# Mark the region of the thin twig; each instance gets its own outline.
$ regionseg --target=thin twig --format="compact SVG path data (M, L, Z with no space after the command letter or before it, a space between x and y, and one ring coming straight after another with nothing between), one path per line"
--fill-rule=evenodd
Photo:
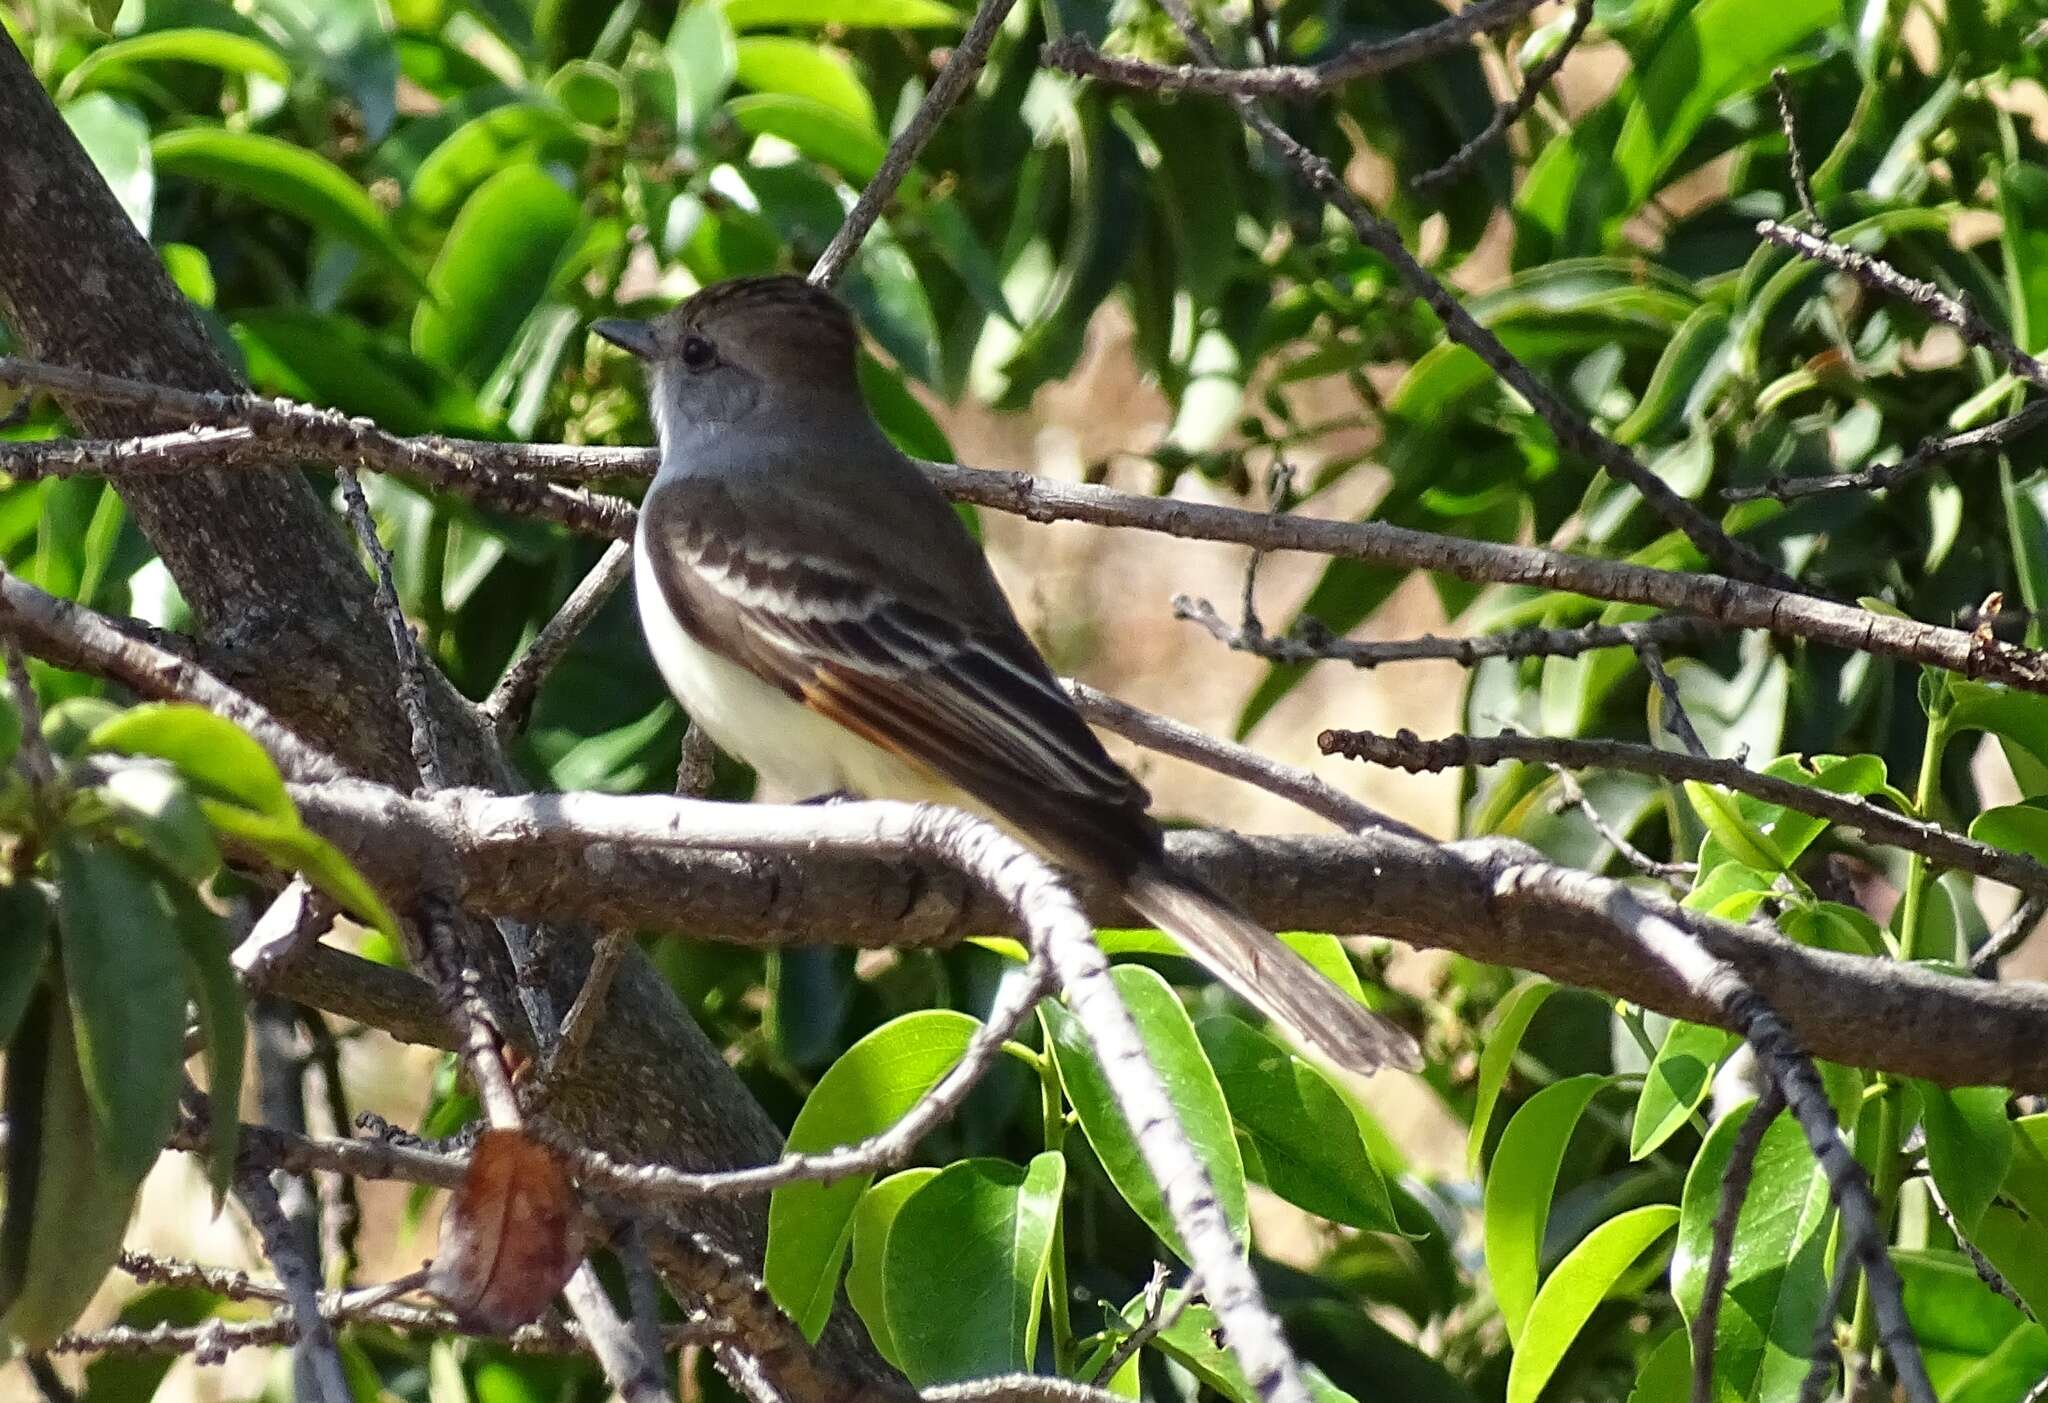
M0 654L4 654L4 671L18 717L21 739L16 754L32 789L45 792L53 790L59 780L56 763L43 734L43 719L39 701L18 641L11 633L0 638Z
M1676 884L1686 883L1698 873L1697 863L1662 861L1651 857L1633 844L1597 811L1571 771L1558 764L1549 768L1558 781L1560 809L1577 809L1601 838L1611 846L1622 859L1646 875Z
M1441 322L1451 340L1468 348L1542 417L1562 446L1632 486L1659 517L1683 533L1707 559L1737 578L1768 584L1792 594L1801 593L1799 584L1728 533L1668 485L1627 448L1603 434L1554 392L1466 310L1446 286L1405 248L1398 231L1351 192L1330 165L1272 120L1252 97L1238 95L1230 100L1242 119L1303 182L1350 223L1357 238L1393 267L1405 285ZM1196 57L1213 64L1216 56L1184 0L1161 0ZM1475 4L1456 18L1462 19L1481 7Z
M2036 399L2015 413L1978 428L1926 440L1896 463L1882 464L1857 471L1813 477L1775 477L1754 485L1721 489L1723 498L1730 501L1765 499L1788 500L1843 491L1872 491L1893 488L1952 458L1972 454L2003 450L2048 422L2048 399Z
M1714 1396L1714 1355L1719 1319L1731 1270L1736 1229L1764 1136L1786 1104L1776 1082L1768 1082L1737 1133L1720 1183L1717 1209L1712 1222L1711 1246L1704 1273L1700 1301L1689 1327L1692 1365L1691 1403L1710 1403Z
M330 1323L321 1310L321 1283L317 1267L303 1256L267 1172L253 1166L236 1170L233 1191L262 1238L265 1254L279 1274L297 1333L294 1349L294 1374L302 1389L311 1388L315 1403L352 1403L353 1397Z
M408 721L412 756L421 784L430 790L444 787L447 781L428 692L427 670L416 638L403 612L397 592L393 562L380 537L356 471L343 466L337 473L353 532L372 563L376 584L374 597L387 625L398 666L398 692L402 710Z
M1834 1363L1850 1364L1838 1346L1836 1323L1849 1292L1858 1277L1857 1243L1844 1240L1838 1250L1822 1307L1817 1316L1810 1353L1810 1362L1798 1395L1798 1403L1819 1403L1826 1391Z
M1192 92L1220 95L1308 97L1361 78L1378 76L1461 48L1476 36L1509 28L1542 0L1482 0L1445 19L1387 40L1354 44L1333 57L1315 65L1275 65L1235 69L1220 66L1206 45L1189 44L1200 63L1169 66L1099 52L1078 35L1068 35L1045 46L1040 61L1049 68L1149 92Z
M1838 269L1873 291L1906 301L1932 319L1954 328L1968 344L1985 349L2015 374L2042 389L2048 389L2048 365L2028 354L2007 334L1978 313L1963 297L1947 295L1932 283L1908 277L1882 259L1775 220L1760 220L1755 231L1762 237L1810 259Z
M1786 139L1791 182L1801 209L1816 232L1824 230L1812 193L1801 149L1788 74L1783 67L1773 69L1771 79L1784 135Z
M44 1353L29 1353L24 1356L24 1364L39 1395L47 1403L77 1403L77 1395L63 1380Z
M2026 893L2012 912L1971 957L1970 966L1973 973L1986 978L1997 978L2002 962L2014 954L2035 931L2044 917L2048 917L2048 894Z
M1931 1206L1948 1230L1984 1285L2014 1305L2027 1320L2038 1322L2027 1302L1977 1246L1957 1221L1942 1195L1939 1187L1930 1174L1924 1182Z
M534 1131L569 1159L578 1179L586 1188L648 1207L686 1202L706 1197L739 1197L767 1192L782 1185L802 1181L828 1182L896 1167L907 1161L923 1138L952 1115L993 1064L1049 986L1049 971L1044 957L1036 955L1022 967L1010 969L999 984L988 1011L959 1061L891 1127L859 1142L819 1153L788 1153L773 1164L726 1171L692 1172L661 1165L633 1165L562 1141L540 1125Z
M1001 1375L959 1383L938 1385L925 1389L921 1395L925 1403L1127 1403L1121 1395L1096 1386L1060 1377L1017 1373Z
M1663 725L1685 748L1693 757L1704 759L1712 757L1698 733L1685 707L1676 681L1664 664L1660 647L1652 642L1639 642L1635 647L1639 658L1663 699Z
M251 925L247 934L239 941L231 955L232 966L251 988L263 990L284 970L296 962L333 923L339 908L326 896L314 890L303 878L294 877Z
M1420 838L1420 831L1331 786L1316 776L1261 755L1247 747L1221 740L1177 721L1144 710L1077 681L1068 678L1061 683L1086 720L1144 747L1191 762L1275 794L1351 833L1379 828Z
M838 280L928 140L986 62L995 37L1015 0L981 0L973 19L913 116L894 140L882 162L811 271L810 282L830 289Z
M1514 762L1625 770L1674 781L1695 781L1753 795L1765 801L1859 830L1872 840L1919 853L1939 863L2034 892L2048 893L2048 869L2036 860L1965 837L1933 823L1886 809L1869 800L1759 773L1734 762L1616 741L1525 736L1511 730L1488 736L1458 734L1426 741L1405 730L1392 736L1369 732L1331 729L1319 734L1318 745L1324 753L1400 768L1413 773Z
M1712 621L1681 615L1669 615L1619 624L1595 624L1549 628L1533 626L1463 638L1425 635L1418 638L1380 641L1337 638L1313 619L1303 619L1291 635L1275 635L1229 624L1207 599L1180 594L1173 599L1175 618L1197 623L1228 648L1277 662L1341 661L1366 671L1385 664L1418 661L1451 661L1468 668L1490 658L1573 657L1606 647L1635 646L1644 641L1661 643L1698 641L1719 631Z
M626 1403L674 1403L664 1380L663 1347L657 1318L648 1317L643 1330L636 1300L635 1317L630 1324L619 1316L590 1262L581 1263L563 1291L582 1325L592 1353L597 1357L607 1380Z
M1573 22L1557 47L1531 71L1513 98L1497 105L1486 127L1439 165L1414 177L1409 184L1418 191L1426 191L1455 179L1532 107L1544 89L1556 76L1585 33L1594 13L1594 0L1576 0Z
M614 541L546 624L507 669L479 708L503 743L525 726L538 693L549 674L632 570L632 547L626 541Z
M612 983L634 945L630 931L614 929L602 932L595 943L591 963L577 994L562 1022L559 1037L549 1052L541 1074L543 1086L555 1084L574 1069L598 1025Z
M1175 1324L1199 1294L1199 1279L1191 1273L1170 1300L1167 1288L1168 1272L1164 1263L1156 1262L1144 1293L1144 1310L1141 1319L1119 1343L1091 1381L1097 1387L1107 1388L1126 1364L1154 1339Z

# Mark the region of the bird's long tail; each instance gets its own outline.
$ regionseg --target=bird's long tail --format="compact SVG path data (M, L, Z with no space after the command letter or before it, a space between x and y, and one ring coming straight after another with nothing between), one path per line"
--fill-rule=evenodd
M1410 1070L1420 1068L1419 1046L1406 1031L1358 1004L1290 948L1196 878L1153 862L1139 867L1126 881L1124 897L1139 913L1179 940L1186 952L1287 1031L1296 1044L1346 1069L1366 1074L1388 1065Z

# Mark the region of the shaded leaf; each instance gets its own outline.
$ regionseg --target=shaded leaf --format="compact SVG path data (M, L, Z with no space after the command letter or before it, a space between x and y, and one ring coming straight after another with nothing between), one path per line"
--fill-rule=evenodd
M1680 1210L1673 1205L1653 1204L1626 1212L1594 1229L1560 1262L1532 1303L1508 1376L1507 1395L1508 1403L1534 1403L1594 1310L1629 1269L1677 1224Z

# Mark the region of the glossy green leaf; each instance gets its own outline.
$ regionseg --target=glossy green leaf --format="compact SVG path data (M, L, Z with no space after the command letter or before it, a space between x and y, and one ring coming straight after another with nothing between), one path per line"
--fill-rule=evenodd
M1636 1262L1669 1232L1679 1219L1678 1207L1655 1203L1626 1212L1594 1229L1560 1262L1532 1303L1508 1374L1507 1403L1534 1403L1594 1310Z
M955 1162L917 1189L901 1207L888 1234L883 1271L888 1332L906 1374L921 1387L1028 1370L1032 1365L1065 1175L1065 1160L1058 1152L1046 1152L1024 1169L1002 1160L972 1159Z
M887 1325L887 1281L883 1272L888 1240L899 1212L912 1195L941 1171L936 1168L921 1167L899 1172L875 1182L862 1196L855 1212L845 1282L847 1298L864 1323L879 1353L901 1369L902 1363Z
M1719 1028L1679 1021L1671 1024L1657 1054L1648 1067L1631 1126L1630 1158L1638 1160L1654 1152L1687 1123L1711 1090L1713 1078L1722 1060L1740 1039Z
M896 1018L858 1040L819 1079L792 1125L786 1146L792 1151L821 1151L858 1142L891 1126L958 1062L979 1024L969 1016L948 1010L928 1010ZM860 1175L830 1183L802 1182L780 1186L771 1194L764 1278L775 1298L815 1340L830 1311L852 1232L855 1210L873 1175Z
M476 189L502 170L521 163L579 162L589 144L566 115L551 102L519 101L493 107L460 124L424 157L413 174L407 191L410 212L437 223L451 218Z
M2026 796L2034 797L2048 792L2048 698L1997 685L1956 678L1950 685L1951 707L1947 718L1951 734L1965 730L1981 730L1997 737Z
M152 226L157 166L163 163L154 156L147 123L133 108L105 93L89 93L64 104L64 119L137 229L147 236Z
M221 859L210 825L178 773L149 765L128 765L106 776L98 790L118 819L123 829L176 875L191 883L202 881L218 869Z
M582 215L575 198L535 165L517 164L492 176L465 202L427 279L435 298L418 305L412 327L412 348L422 357L476 382L496 367L524 323L547 294L554 273L577 230Z
M1935 1183L1960 1229L1967 1235L1976 1225L1997 1194L2014 1156L2014 1137L2006 1106L2011 1093L1995 1087L1945 1089L1917 1080L1913 1082L1920 1094L1929 1168Z
M188 127L155 136L150 149L157 168L163 173L217 186L298 217L319 230L352 245L400 275L415 290L427 292L426 284L389 228L383 212L347 174L317 153L266 135L208 127Z
M874 104L847 56L838 49L806 39L775 35L750 35L736 42L735 75L738 81L759 92L775 92L810 98L838 111L857 125L880 133Z
M280 84L290 82L290 66L274 47L256 38L220 29L191 27L163 29L140 33L104 45L92 51L67 74L57 93L60 101L96 87L118 83L137 65L163 62L201 64L228 73L256 75Z
M871 179L886 153L886 144L874 130L864 127L835 108L811 98L781 93L756 93L730 100L726 110L740 129L752 135L775 137L787 142L811 160L834 169L857 185Z
M6 1203L0 1213L0 1338L11 1338L29 1350L45 1349L70 1327L92 1299L118 1255L142 1172L120 1172L98 1141L97 1121L81 1073L71 1018L63 1000L47 992L32 1002L18 1040L0 1067L5 1079L4 1105L9 1131L5 1148Z
M155 871L140 857L116 845L86 845L69 835L60 835L51 846L59 892L58 923L66 987L77 1036L79 1062L109 1173L140 1178L160 1153L173 1123L181 1075L185 979L174 930L175 913Z
M120 754L151 756L168 762L202 794L235 804L272 819L295 819L296 814L278 771L263 748L236 724L199 706L181 703L153 703L135 706L97 727L88 738L91 748Z
M737 73L737 46L726 8L712 0L694 0L679 13L666 42L666 53L675 84L679 124L685 132L697 132L722 101Z
M1209 1176L1223 1212L1239 1241L1244 1241L1250 1224L1245 1172L1223 1091L1183 1006L1161 976L1142 966L1120 965L1110 971L1118 991L1137 1024L1148 1055L1171 1093L1183 1128ZM1064 1090L1098 1159L1123 1199L1184 1262L1186 1254L1156 1183L1078 1019L1062 1005L1047 1001L1039 1009Z
M0 1049L10 1043L42 981L48 958L51 911L40 889L28 881L19 881L0 886L0 932L5 932L5 939L0 941Z
M723 10L735 30L790 26L867 26L896 29L959 26L964 20L959 11L937 0L724 0Z
M1521 981L1499 1005L1480 1056L1471 1127L1467 1137L1466 1160L1468 1174L1477 1177L1491 1121L1501 1093L1512 1070L1514 1057L1530 1024L1557 986L1539 976L1531 976Z
M1368 1153L1349 1102L1321 1071L1234 1016L1204 1018L1196 1032L1215 1072L1245 1152L1247 1175L1301 1208L1333 1221L1368 1230L1390 1232L1400 1231L1382 1174Z
M1768 871L1783 871L1788 865L1768 836L1745 819L1731 796L1716 787L1688 780L1681 785L1691 806L1712 835L1738 861L1751 868Z
M1968 836L1981 842L2033 857L2038 861L2048 862L2048 809L2030 804L2018 804L1987 809L1971 821Z
M1803 1378L1825 1292L1832 1210L1826 1182L1795 1120L1781 1114L1764 1133L1736 1227L1729 1277L1715 1336L1716 1399L1760 1400L1795 1395ZM1698 1312L1713 1228L1734 1143L1754 1101L1716 1121L1688 1174L1683 1195L1679 1244L1672 1268L1673 1295L1688 1320Z
M175 928L206 1041L207 1094L211 1105L220 1110L212 1119L208 1151L208 1166L216 1213L222 1204L234 1172L239 1139L239 1112L246 1046L243 997L240 984L230 959L232 943L224 921L192 892L176 892L171 899L176 913Z
M1545 1231L1564 1153L1587 1105L1610 1079L1584 1073L1545 1087L1521 1106L1509 1122L1494 1153L1484 1190L1483 1211L1485 1264L1512 1343L1519 1344L1537 1293Z
M257 852L282 869L299 874L320 891L335 899L350 915L396 942L400 938L396 919L378 894L338 849L308 829L293 814L281 818L259 814L238 805L210 799L200 799L201 811L220 836Z

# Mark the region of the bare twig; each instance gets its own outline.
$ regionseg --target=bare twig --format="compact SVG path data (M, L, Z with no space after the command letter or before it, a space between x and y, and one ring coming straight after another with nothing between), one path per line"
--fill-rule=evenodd
M1427 741L1404 730L1393 737L1364 731L1326 730L1317 739L1323 752L1420 773L1514 761L1630 771L1676 781L1692 780L1741 792L1860 831L1873 840L1916 852L1937 862L2033 892L2048 893L2048 868L2034 860L1960 835L1932 823L1886 809L1869 800L1762 774L1735 762L1608 740L1533 737L1506 730L1494 736L1454 735Z
M595 1031L611 986L633 943L631 932L613 928L599 935L583 984L563 1019L559 1035L542 1070L542 1085L553 1083L575 1066Z
M1512 99L1497 105L1486 127L1439 165L1414 177L1410 183L1413 188L1425 191L1455 179L1532 107L1542 91L1555 77L1584 34L1593 16L1594 0L1577 0L1571 25L1555 49L1532 70Z
M252 988L264 989L283 969L296 962L332 924L338 909L330 899L315 891L303 878L294 877L254 922L231 954L233 967Z
M262 1238L265 1254L279 1274L297 1333L294 1349L295 1376L303 1388L310 1388L317 1403L352 1403L353 1398L330 1324L321 1309L320 1277L316 1266L303 1256L266 1171L251 1167L237 1169L233 1190Z
M1697 863L1662 861L1651 857L1633 844L1598 812L1570 770L1560 765L1551 765L1551 769L1559 784L1560 808L1578 810L1599 836L1611 846L1622 859L1645 874L1667 882L1685 883L1698 872Z
M1803 158L1795 116L1789 79L1786 70L1780 67L1773 70L1771 78L1782 127L1787 144L1791 183L1801 209L1817 233L1825 229L1816 208Z
M632 571L632 547L621 539L612 543L528 646L508 668L479 708L503 742L524 727L541 686L575 641Z
M1684 746L1688 753L1697 758L1710 758L1710 753L1698 733L1685 707L1676 681L1664 664L1661 649L1653 642L1638 642L1635 650L1663 700L1663 726Z
M442 788L447 780L428 696L426 665L398 598L392 559L380 537L357 474L345 466L337 474L351 525L359 543L371 561L376 582L375 597L390 636L397 663L399 699L410 729L412 757L422 785L428 788Z
M58 778L56 764L43 735L41 708L18 641L11 633L0 638L0 654L4 654L4 671L18 717L21 738L18 750L19 763L32 787L39 791L48 791L56 785Z
M2026 893L2008 917L1973 955L1970 962L1971 972L1987 978L1997 978L2001 963L2015 953L2048 915L2048 894Z
M1090 1382L1098 1387L1107 1388L1126 1364L1157 1336L1174 1325L1199 1294L1199 1280L1191 1273L1169 1300L1167 1267L1155 1261L1153 1273L1144 1292L1144 1310L1141 1320L1117 1345Z
M38 1394L45 1403L77 1403L77 1396L63 1380L44 1353L29 1353L24 1356L24 1365Z
M2048 1400L2048 1376L2044 1376L2033 1385L2019 1401L2019 1403L2043 1403Z
M1181 723L1136 707L1070 678L1062 684L1087 720L1151 750L1180 758L1276 794L1352 833L1376 827L1420 838L1421 832L1334 788L1314 775L1263 756L1243 746L1218 739Z
M1278 636L1228 623L1208 600L1182 594L1173 600L1175 617L1197 623L1226 647L1277 662L1343 661L1363 670L1409 661L1452 661L1468 668L1488 658L1571 657L1606 647L1636 647L1642 642L1693 642L1717 632L1713 622L1679 614L1619 624L1595 624L1550 628L1533 626L1471 637L1451 638L1428 635L1412 639L1377 641L1344 639L1334 636L1312 619L1304 619L1293 635Z
M1634 488L1657 515L1686 536L1706 559L1736 577L1799 594L1799 584L1728 533L1673 489L1624 446L1606 436L1556 394L1470 314L1442 282L1405 248L1398 231L1351 192L1328 162L1308 149L1265 113L1254 97L1240 95L1230 98L1240 117L1306 185L1350 223L1357 238L1390 264L1406 286L1441 321L1450 339L1470 349L1506 384L1534 409L1565 447ZM1196 58L1213 64L1216 56L1185 0L1161 0Z
M1689 1328L1692 1364L1691 1403L1710 1403L1714 1396L1714 1353L1720 1314L1731 1269L1736 1229L1764 1136L1786 1104L1776 1082L1768 1082L1740 1128L1723 1173L1700 1301Z
M2048 399L2036 399L2015 413L1978 428L1926 440L1894 464L1883 464L1852 472L1813 477L1774 477L1756 485L1724 488L1721 495L1731 502L1766 498L1788 500L1849 490L1870 491L1893 488L1956 456L2003 450L2048 422Z
M836 283L928 140L985 63L997 33L1015 0L982 0L971 22L919 107L891 145L882 162L812 270L809 281L828 289Z
M922 1392L925 1403L1118 1403L1122 1396L1100 1387L1060 1377L1019 1373L1002 1375L960 1383L933 1386Z
M1934 320L1954 328L1968 344L1987 350L2013 373L2048 391L2048 365L2028 354L2004 332L1981 315L1962 298L1948 296L1932 283L1907 277L1883 259L1774 220L1762 220L1756 227L1758 235L1805 257L1838 269L1873 291L1908 302Z
M631 1323L621 1319L589 1261L584 1261L563 1289L609 1382L626 1403L673 1403L664 1381L663 1348L657 1319L650 1315L642 1324L636 1300L635 1317ZM644 1255L639 1266L645 1272Z
M2013 1304L2027 1320L2036 1319L2028 1303L1975 1244L1957 1221L1942 1195L1931 1174L1924 1182L1931 1206L1948 1230L1984 1285Z
M1049 971L1043 956L1034 956L1025 966L1007 971L984 1018L958 1062L890 1128L857 1143L818 1153L789 1153L773 1164L727 1171L690 1172L659 1165L627 1165L601 1154L556 1141L554 1146L569 1158L580 1181L588 1188L649 1207L704 1197L735 1197L756 1194L796 1181L831 1181L893 1168L907 1161L923 1137L951 1116L994 1063L1049 985Z
M1101 53L1075 34L1046 45L1040 60L1048 67L1126 87L1155 92L1192 92L1223 95L1309 97L1358 79L1380 75L1459 49L1476 36L1510 27L1538 5L1541 0L1482 0L1441 21L1385 41L1357 44L1316 65L1277 65L1237 69L1217 66L1216 55L1204 45L1189 44L1199 64L1170 66Z

